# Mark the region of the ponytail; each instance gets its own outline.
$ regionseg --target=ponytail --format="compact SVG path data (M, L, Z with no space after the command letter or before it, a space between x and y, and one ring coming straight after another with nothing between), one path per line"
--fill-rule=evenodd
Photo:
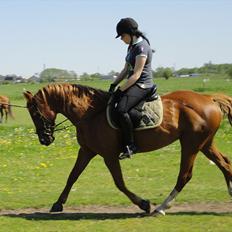
M137 30L133 33L133 35L132 34L130 35L131 37L131 41L129 46L128 49L129 50L132 45L133 41L132 37L133 39L133 36L134 35L137 37L141 37L146 40L149 45L150 45L150 41L148 39L144 34L145 33L140 32L142 31ZM154 51L156 50L152 49L152 53L156 52Z
M135 34L137 37L141 37L146 40L149 45L150 45L150 41L148 39L141 31L137 30Z

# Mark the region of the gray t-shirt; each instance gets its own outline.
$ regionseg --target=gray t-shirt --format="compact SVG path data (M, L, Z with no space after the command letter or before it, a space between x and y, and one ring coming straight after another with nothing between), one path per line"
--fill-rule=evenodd
M128 79L132 75L134 70L136 59L137 56L143 56L147 57L146 62L145 64L142 72L141 75L137 81L136 84L142 88L149 88L153 86L154 84L152 77L152 70L151 66L152 58L152 50L150 47L150 46L146 40L139 37L137 40L131 47L128 51L126 58L126 62L129 64L129 68Z

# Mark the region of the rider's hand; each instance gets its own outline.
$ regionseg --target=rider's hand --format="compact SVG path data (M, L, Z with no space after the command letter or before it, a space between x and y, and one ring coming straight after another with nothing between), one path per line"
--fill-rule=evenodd
M117 85L112 83L110 86L109 90L108 91L109 93L113 93Z
M117 90L113 93L113 97L116 101L120 100L121 96L122 98L123 93L124 92L119 89L121 88L117 88Z

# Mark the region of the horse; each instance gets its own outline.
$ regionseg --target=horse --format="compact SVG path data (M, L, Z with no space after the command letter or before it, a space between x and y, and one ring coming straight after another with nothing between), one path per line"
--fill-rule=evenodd
M13 118L14 118L11 108L10 101L8 97L6 96L4 96L0 95L0 112L1 116L0 119L0 123L3 122L4 112L5 114L5 122L7 122L8 118L8 113L10 117Z
M209 160L213 161L222 172L224 176L230 196L232 196L232 167L228 158L220 152L214 143L214 137L225 115L232 126L232 98L223 94L201 94L193 91L181 90L165 94L161 96L163 107L163 120L159 127L143 130L135 131L135 140L140 152L146 152L159 149L179 140L181 147L181 157L179 173L176 183L173 189L163 202L153 210L149 200L143 199L128 189L124 181L119 159L119 155L122 150L122 137L120 131L109 126L105 113L110 94L105 91L82 85L65 83L63 84L51 84L42 88L34 95L29 91L24 92L25 97L28 110L34 124L38 138L41 144L47 146L51 144L55 138L54 136L55 120L58 113L63 114L77 129L76 136L80 147L76 161L65 186L57 201L52 206L50 212L59 212L63 210L63 205L67 200L70 191L73 185L92 159L97 155L103 157L104 162L112 176L116 187L128 197L131 201L147 214L155 216L160 215L165 215L165 210L170 207L174 200L188 182L190 181L195 160L198 152L201 151Z

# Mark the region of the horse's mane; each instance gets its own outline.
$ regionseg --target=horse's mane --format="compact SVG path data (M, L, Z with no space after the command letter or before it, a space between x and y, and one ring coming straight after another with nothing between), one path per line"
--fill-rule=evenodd
M58 84L50 84L40 89L34 97L39 104L48 104L52 101L53 102L59 102L59 106L65 107L66 110L71 107L76 106L83 109L84 110L88 108L90 107L88 106L100 108L106 107L107 102L109 98L109 94L103 90L97 89L87 86L76 84L60 83Z

